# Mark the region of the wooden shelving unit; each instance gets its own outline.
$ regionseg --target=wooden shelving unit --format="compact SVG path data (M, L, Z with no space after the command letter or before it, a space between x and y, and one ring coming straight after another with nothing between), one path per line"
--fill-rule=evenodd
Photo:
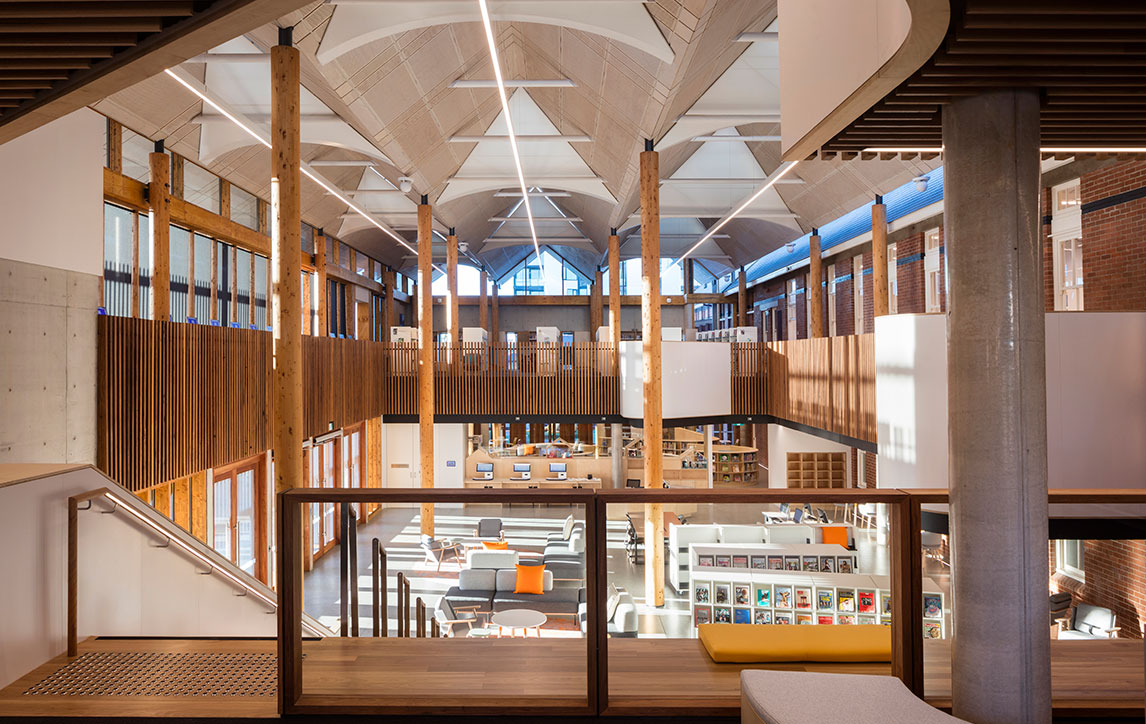
M758 479L757 448L731 445L713 445L713 476L714 484L731 484L756 485Z
M792 488L847 488L845 452L788 452L787 457L787 487Z

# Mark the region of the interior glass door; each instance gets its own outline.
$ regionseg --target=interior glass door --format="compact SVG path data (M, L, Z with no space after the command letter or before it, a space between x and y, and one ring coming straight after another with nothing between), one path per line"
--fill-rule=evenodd
M238 472L235 478L235 503L234 510L235 534L237 539L235 563L245 572L255 576L256 560L256 550L255 537L256 533L255 480L255 467L249 467Z
M233 475L227 475L215 478L213 488L213 547L221 555L229 560L233 560L232 517Z

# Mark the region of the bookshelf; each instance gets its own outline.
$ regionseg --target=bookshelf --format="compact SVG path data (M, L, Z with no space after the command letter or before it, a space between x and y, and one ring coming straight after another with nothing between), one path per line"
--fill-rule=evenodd
M787 457L787 488L847 488L846 457L844 452L788 452Z
M758 480L757 449L750 447L731 445L714 445L713 450L713 479L715 483L750 485L755 486Z

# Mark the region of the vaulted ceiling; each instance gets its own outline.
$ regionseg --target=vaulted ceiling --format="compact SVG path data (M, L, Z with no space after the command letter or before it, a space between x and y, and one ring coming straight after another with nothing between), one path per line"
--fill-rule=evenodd
M510 112L520 143L524 175L531 197L539 239L588 275L603 259L610 227L621 229L624 257L640 254L638 159L646 138L657 140L662 181L662 254L676 257L693 245L706 229L737 206L780 165L776 0L564 0L489 0L503 76L526 87L510 88ZM453 226L474 260L501 276L516 267L533 249L496 87L481 83L494 77L476 0L358 0L314 3L186 63L180 69L257 124L269 111L269 70L257 57L277 41L277 25L292 25L303 64L303 157L389 227L413 241L413 212L421 194L428 195L440 233ZM808 160L695 252L714 273L746 263L935 166L937 161L870 160L830 161ZM239 185L266 197L269 191L269 153L260 145L249 145L218 115L166 75L158 75L94 105L99 110ZM408 252L317 186L304 184L303 218L399 269L413 265ZM403 176L412 182L408 194L398 190ZM737 41L741 33L756 33L754 42Z

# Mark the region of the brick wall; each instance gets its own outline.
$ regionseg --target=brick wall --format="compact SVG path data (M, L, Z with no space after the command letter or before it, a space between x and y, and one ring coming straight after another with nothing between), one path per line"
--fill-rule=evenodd
M874 333L874 286L873 261L872 253L870 249L862 254L863 263L862 285L863 297L863 333Z
M897 264L897 276L898 288L897 307L898 313L904 314L925 312L925 292L923 252L924 236L921 231L897 242L896 249L898 260L914 259L908 262Z
M1084 541L1085 584L1055 571L1056 558L1054 541L1049 544L1050 588L1051 592L1070 591L1073 595L1075 604L1082 602L1111 609L1116 615L1120 638L1141 638L1141 623L1146 617L1146 541Z
M1040 237L1042 248L1045 307L1046 311L1054 311L1055 307L1054 274L1053 242L1051 235L1050 215L1051 211L1051 192L1049 187L1041 189L1039 214L1040 222Z
M1146 188L1146 161L1132 161L1112 165L1082 176L1080 182L1081 200L1083 205L1082 224L1083 256L1084 309L1091 311L1146 311L1146 197L1129 200L1105 208L1088 210L1086 206L1118 195Z
M853 334L854 326L854 301L851 256L838 257L834 260L837 279L847 277L845 281L838 282L835 289L836 305L836 334L840 336ZM827 325L827 315L825 311L825 325ZM825 335L831 330L826 328Z

